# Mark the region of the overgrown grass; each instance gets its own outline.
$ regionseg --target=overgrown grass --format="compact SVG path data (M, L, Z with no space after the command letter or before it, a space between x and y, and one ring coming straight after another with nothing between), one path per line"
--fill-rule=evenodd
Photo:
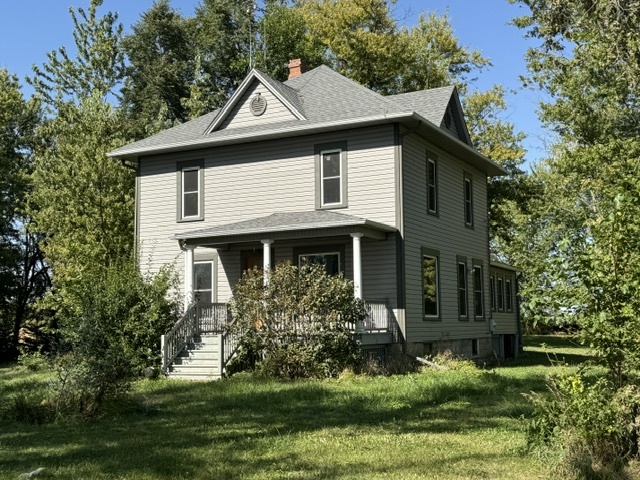
M19 474L44 466L47 478L64 479L285 479L502 479L525 479L546 478L546 468L537 458L523 455L524 437L521 417L529 415L532 410L520 393L544 388L544 378L550 369L547 355L539 356L535 345L521 359L490 371L464 369L452 371L430 370L402 376L369 378L346 375L337 380L280 382L258 380L246 374L213 383L189 383L165 380L137 382L134 393L123 403L111 406L102 418L88 422L55 422L42 426L7 420L0 421L0 478L16 478ZM27 389L43 389L49 379L46 373L31 373L22 368L0 368L0 401ZM569 342L561 348L573 348Z

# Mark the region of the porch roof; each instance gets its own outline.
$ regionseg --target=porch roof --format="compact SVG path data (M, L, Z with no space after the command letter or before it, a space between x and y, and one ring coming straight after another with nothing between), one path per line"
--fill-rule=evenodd
M226 244L259 241L263 239L280 240L347 235L354 233L361 233L366 237L377 239L385 239L387 233L397 231L394 227L364 218L330 211L277 213L267 216L181 233L174 235L171 239L179 241L185 245L200 246L213 246Z

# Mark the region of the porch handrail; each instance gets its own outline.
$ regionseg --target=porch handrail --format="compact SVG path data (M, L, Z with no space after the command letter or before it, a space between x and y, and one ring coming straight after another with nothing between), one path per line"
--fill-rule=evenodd
M162 370L166 371L169 366L186 346L198 333L198 324L197 305L193 304L187 310L181 318L177 321L169 332L161 337Z
M234 326L236 322L236 319L231 319L230 312L228 317L232 320L227 324L225 326L221 336L222 337L221 342L222 349L221 356L221 367L223 372L226 366L229 361L237 351L245 332L244 331L234 332Z

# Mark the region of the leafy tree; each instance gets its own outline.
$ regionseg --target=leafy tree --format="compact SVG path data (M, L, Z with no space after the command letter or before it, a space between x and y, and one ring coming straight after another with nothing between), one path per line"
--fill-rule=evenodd
M0 341L0 356L16 357L20 331L28 317L33 316L32 306L35 300L42 297L49 286L48 268L44 263L36 237L25 229L29 221L25 214L25 198L29 188L29 174L32 169L31 153L33 148L35 129L40 120L40 110L38 101L23 99L17 79L2 68L0 72Z
M75 59L70 57L64 46L47 54L48 60L42 67L34 66L34 76L27 79L33 86L37 94L50 105L55 105L62 99L83 99L97 92L103 99L110 95L117 95L117 88L122 80L124 72L124 57L120 45L123 27L117 21L118 15L110 12L101 17L97 17L97 10L102 4L104 0L91 0L88 12L81 8L74 10L71 6L69 10L74 24L73 36L77 52Z
M262 273L258 270L246 272L235 288L232 304L232 312L236 322L235 328L243 332L245 345L263 357L260 369L265 375L284 378L336 376L346 368L356 366L359 359L357 347L352 339L349 328L365 318L364 304L353 296L353 283L340 276L329 276L321 265L305 266L300 269L288 263L278 265L271 273L269 285L263 288Z
M545 266L547 276L556 288L546 291L551 301L561 305L581 322L586 342L593 346L601 359L615 375L618 385L639 365L634 346L640 338L640 323L632 312L637 311L636 298L640 292L634 260L640 252L634 233L639 226L636 206L640 119L638 96L638 79L640 75L640 41L636 34L640 5L635 1L613 2L597 0L590 2L564 3L547 0L538 1L520 0L532 13L514 21L532 37L541 41L539 46L528 51L529 84L538 86L551 94L550 99L541 103L540 114L542 121L556 133L558 141L541 167L544 176L546 201L535 214L547 241L536 260Z
M184 104L184 99L190 97L190 87L194 81L196 53L193 36L193 21L182 17L180 13L171 8L168 0L159 0L150 8L132 28L132 33L123 38L122 47L129 62L126 68L126 76L121 104L127 111L127 123L133 138L141 138L189 119L188 111Z
M55 298L64 301L66 285L84 281L83 272L95 265L107 266L123 258L131 257L133 253L133 230L134 176L132 171L120 163L106 157L107 152L125 143L121 130L121 117L96 94L85 99L77 106L70 103L61 103L58 107L58 116L41 127L40 132L44 137L53 139L53 143L39 148L35 154L35 170L33 174L33 189L30 196L30 214L36 230L47 235L42 247L54 274L54 292L58 294Z

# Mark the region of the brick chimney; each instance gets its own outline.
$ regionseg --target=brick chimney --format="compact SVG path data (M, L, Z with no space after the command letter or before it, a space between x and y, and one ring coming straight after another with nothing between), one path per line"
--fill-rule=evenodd
M290 60L288 66L289 70L289 74L288 79L294 78L300 75L305 72L305 66L301 59L297 58L299 59L294 59Z

